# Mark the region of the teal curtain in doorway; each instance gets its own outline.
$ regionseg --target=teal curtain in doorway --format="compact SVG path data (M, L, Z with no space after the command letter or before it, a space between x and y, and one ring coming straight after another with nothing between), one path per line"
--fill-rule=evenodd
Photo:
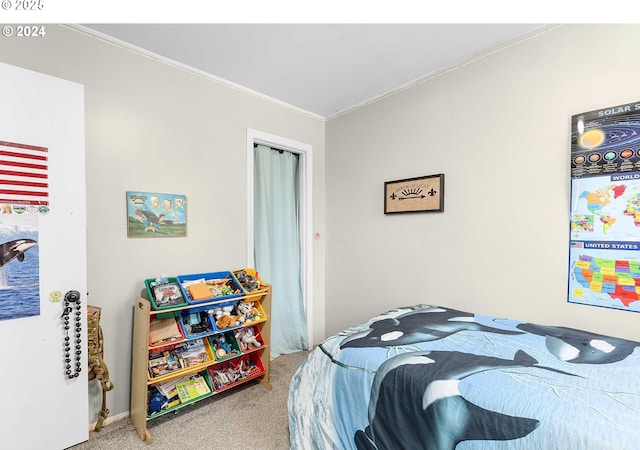
M254 150L254 222L255 264L261 278L272 285L271 347L271 358L286 354L308 349L307 327L302 294L299 224L299 155L286 151L275 150L259 144Z

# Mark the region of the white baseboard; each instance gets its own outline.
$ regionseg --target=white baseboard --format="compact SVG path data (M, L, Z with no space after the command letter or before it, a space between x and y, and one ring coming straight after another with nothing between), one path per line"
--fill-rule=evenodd
M130 415L129 411L126 411L122 413L114 416L110 416L106 418L103 422L103 427L120 420L126 418L128 418ZM95 421L94 423L90 424L89 427L89 431L94 431L96 423Z

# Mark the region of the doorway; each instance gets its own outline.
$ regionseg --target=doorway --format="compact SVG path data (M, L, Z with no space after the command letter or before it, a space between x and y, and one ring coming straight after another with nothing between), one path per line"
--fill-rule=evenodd
M307 325L307 338L310 346L312 344L313 316L313 243L312 239L313 213L313 193L312 146L289 139L248 128L247 133L247 267L255 267L255 239L254 210L255 205L254 192L255 161L254 152L254 144L264 145L275 149L287 151L298 155L299 161L298 172L299 186L299 209L300 278L302 289L302 295Z

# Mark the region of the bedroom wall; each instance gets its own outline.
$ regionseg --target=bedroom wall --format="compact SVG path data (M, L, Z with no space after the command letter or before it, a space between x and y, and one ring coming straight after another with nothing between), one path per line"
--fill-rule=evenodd
M542 34L421 83L326 123L327 272L326 309L328 335L396 306L420 303L438 304L469 311L546 324L560 325L639 340L639 314L567 303L570 119L572 114L639 100L640 61L632 56L639 51L640 25L568 25L549 28ZM383 182L438 173L445 173L445 213L383 215Z
M223 85L62 26L46 25L46 37L25 39L9 38L0 39L0 61L83 84L85 88L87 197L87 259L89 303L102 307L102 325L105 337L105 357L115 389L107 395L111 418L129 411L132 314L133 300L143 287L143 280L163 274L173 275L223 270L246 266L246 129L250 128L313 145L314 156L314 232L319 232L323 239L314 242L315 299L313 315L316 342L324 336L324 121L265 99ZM185 194L188 202L188 237L164 239L127 239L125 194L127 190ZM90 384L90 423L96 420L100 402L99 382Z

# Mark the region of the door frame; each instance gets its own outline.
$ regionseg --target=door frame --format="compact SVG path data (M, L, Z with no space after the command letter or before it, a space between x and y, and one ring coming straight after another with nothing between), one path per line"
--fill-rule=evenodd
M248 128L247 135L247 267L255 267L254 250L255 250L254 233L254 144L259 144L280 150L291 151L299 156L299 180L300 200L299 211L300 227L301 279L303 300L307 324L308 344L310 349L313 342L313 149L312 145Z

